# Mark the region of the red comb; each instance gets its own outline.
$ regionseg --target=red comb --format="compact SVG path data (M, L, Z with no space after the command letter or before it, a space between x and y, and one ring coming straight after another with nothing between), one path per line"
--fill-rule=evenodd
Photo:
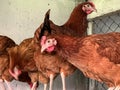
M44 44L46 40L46 36L42 36L41 41L41 45L43 45Z

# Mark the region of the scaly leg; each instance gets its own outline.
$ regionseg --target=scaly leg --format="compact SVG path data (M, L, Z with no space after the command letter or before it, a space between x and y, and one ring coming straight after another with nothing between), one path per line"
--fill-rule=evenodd
M47 84L44 84L44 90L47 90Z
M54 80L53 74L50 74L50 85L49 90L52 90L53 78Z
M66 90L65 79L65 77L64 72L61 72L61 76L63 88L63 90Z
M34 82L32 87L31 90L36 90L37 86L37 82Z

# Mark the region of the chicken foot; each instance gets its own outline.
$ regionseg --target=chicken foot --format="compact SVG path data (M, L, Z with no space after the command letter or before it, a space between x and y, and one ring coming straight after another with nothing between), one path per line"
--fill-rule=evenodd
M65 77L64 72L61 72L60 76L61 74L61 76L63 88L63 90L66 90L65 79Z

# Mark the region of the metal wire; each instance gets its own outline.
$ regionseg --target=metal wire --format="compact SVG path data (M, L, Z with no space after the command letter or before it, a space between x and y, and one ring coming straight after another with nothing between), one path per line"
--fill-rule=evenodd
M120 12L117 12L113 14L108 14L107 16L103 16L95 19L93 21L92 19L93 25L93 34L103 33L114 32L120 32ZM88 88L90 89L88 90L107 90L107 88L105 84L104 83L100 83L96 81L91 80L88 82L94 82L93 87L95 88L93 89Z
M102 33L115 32L120 32L120 12L117 12L117 13L110 15L109 15L95 19L93 21L93 33Z

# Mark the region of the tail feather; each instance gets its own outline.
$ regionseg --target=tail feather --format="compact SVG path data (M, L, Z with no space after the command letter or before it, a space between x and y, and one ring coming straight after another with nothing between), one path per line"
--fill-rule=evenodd
M49 19L50 9L49 9L45 15L43 26L39 35L39 39L41 39L41 38L45 33L45 31L48 31L49 34L51 34L51 31Z

